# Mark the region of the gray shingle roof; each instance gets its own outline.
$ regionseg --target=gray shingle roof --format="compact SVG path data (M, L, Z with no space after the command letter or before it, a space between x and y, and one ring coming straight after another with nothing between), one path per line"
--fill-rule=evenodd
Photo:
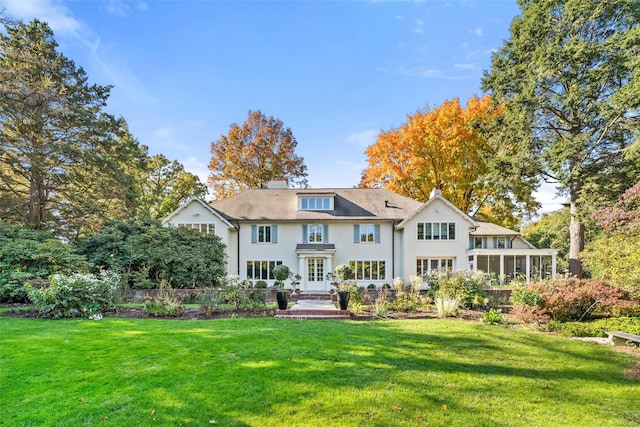
M280 221L306 221L315 220L320 221L349 219L366 220L403 220L422 205L422 203L394 193L384 189L365 189L359 188L337 189L324 189L252 189L219 201L212 202L211 206L229 220ZM310 195L334 195L334 210L328 211L304 211L298 210L298 197Z
M496 224L484 221L474 218L474 220L478 223L478 227L474 230L470 232L470 235L475 236L517 236L521 234L516 231L506 228Z

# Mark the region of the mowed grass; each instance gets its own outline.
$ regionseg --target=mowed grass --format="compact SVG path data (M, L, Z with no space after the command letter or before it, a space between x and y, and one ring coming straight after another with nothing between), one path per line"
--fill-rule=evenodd
M452 320L354 321L295 321L275 319L233 319L202 321L179 321L144 319L58 320L0 318L0 426L204 426L214 424L226 426L619 426L640 424L640 380L626 378L623 371L638 362L635 358L603 346L505 328Z

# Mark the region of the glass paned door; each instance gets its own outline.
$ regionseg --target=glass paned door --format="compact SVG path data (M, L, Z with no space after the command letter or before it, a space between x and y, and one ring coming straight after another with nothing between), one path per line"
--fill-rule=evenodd
M312 285L316 283L320 283L324 282L324 258L307 258L307 282Z

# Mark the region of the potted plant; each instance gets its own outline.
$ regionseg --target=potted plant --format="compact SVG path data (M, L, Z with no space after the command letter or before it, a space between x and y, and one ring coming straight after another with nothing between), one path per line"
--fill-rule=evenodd
M291 281L292 294L297 294L295 293L299 292L298 287L302 278L302 276L298 274L294 274L292 271L289 276L289 278Z
M337 294L340 310L347 310L350 297L350 293L347 287L347 280L353 279L353 271L351 267L347 264L341 264L336 267L333 275L338 281L333 283L337 288Z
M289 298L288 292L284 290L284 281L289 277L290 273L290 269L285 265L282 264L275 267L272 272L276 280L274 286L277 290L276 296L277 298L278 308L281 310L286 310L288 307L288 302Z

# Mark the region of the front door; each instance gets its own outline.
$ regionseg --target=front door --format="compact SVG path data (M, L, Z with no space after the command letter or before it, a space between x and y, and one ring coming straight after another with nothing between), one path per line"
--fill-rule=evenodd
M324 278L325 274L324 258L307 258L307 290L325 290L326 283Z

